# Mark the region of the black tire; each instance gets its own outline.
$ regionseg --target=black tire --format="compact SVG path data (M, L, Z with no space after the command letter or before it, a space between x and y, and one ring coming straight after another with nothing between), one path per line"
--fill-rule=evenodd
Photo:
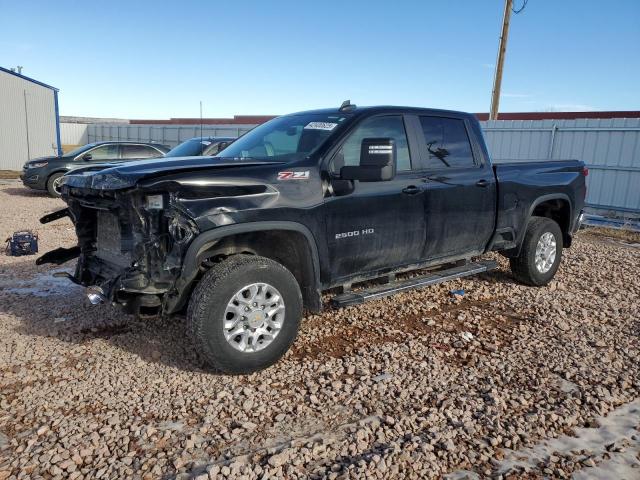
M212 369L219 372L233 374L246 374L266 368L280 359L286 352L297 336L302 314L303 303L300 288L293 274L279 263L263 257L250 255L235 255L214 266L206 272L192 293L187 311L187 324L198 355ZM225 339L224 326L225 312L228 304L237 292L244 287L256 283L264 283L274 287L280 294L284 302L285 311L281 329L269 344L261 350L246 352L237 350Z
M562 255L563 243L563 239L561 230L558 224L554 221L548 218L540 217L532 217L528 224L519 256L510 259L510 265L513 275L519 282L533 286L543 286L549 283L555 275L559 267ZM540 271L536 265L536 248L540 239L545 233L549 233L553 235L556 243L556 250L555 259L548 271L544 272Z
M46 186L48 192L50 196L57 198L61 196L60 192L56 190L56 184L57 180L61 178L66 172L56 172L49 177L47 181Z

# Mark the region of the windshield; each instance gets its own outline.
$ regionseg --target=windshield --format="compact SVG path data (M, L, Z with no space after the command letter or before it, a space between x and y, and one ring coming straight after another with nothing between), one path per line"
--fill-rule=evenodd
M206 151L209 146L214 143L212 140L208 139L193 138L182 143L178 145L169 151L165 156L168 157L191 156L197 156L201 155L203 151Z
M68 152L63 155L65 157L74 157L78 155L92 147L95 146L95 142L90 144L84 145Z
M264 161L289 162L302 159L317 149L347 117L339 114L301 114L280 117L269 121L255 128L238 139L217 155L218 157Z

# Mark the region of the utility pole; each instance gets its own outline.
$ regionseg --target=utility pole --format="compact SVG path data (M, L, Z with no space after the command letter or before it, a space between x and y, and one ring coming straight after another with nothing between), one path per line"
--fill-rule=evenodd
M495 120L498 118L498 114L501 86L504 61L507 44L510 18L512 10L513 0L505 0L503 19L501 34L495 72L490 113L489 118L491 120Z

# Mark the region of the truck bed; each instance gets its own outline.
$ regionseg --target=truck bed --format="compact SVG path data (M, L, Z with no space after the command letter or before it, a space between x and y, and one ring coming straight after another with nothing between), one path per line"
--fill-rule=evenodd
M581 176L586 174L585 163L578 160L542 160L538 161L501 162L493 165L498 187L496 232L503 236L506 248L510 238L514 245L518 245L525 231L527 221L538 206L544 203L547 198L554 198L558 209L569 209L566 213L568 231L572 231L578 215L584 206L586 188ZM570 238L564 239L569 242Z

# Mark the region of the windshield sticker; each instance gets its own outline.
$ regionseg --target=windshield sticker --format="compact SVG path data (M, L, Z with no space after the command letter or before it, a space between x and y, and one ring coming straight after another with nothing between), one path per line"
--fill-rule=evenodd
M305 180L309 179L310 175L310 171L282 171L278 173L277 179L280 181L287 180Z
M212 142L210 141L202 141L201 143L204 145L208 146L211 145Z
M337 123L323 122L309 122L304 128L304 129L309 130L309 129L330 131L334 129L338 124Z

